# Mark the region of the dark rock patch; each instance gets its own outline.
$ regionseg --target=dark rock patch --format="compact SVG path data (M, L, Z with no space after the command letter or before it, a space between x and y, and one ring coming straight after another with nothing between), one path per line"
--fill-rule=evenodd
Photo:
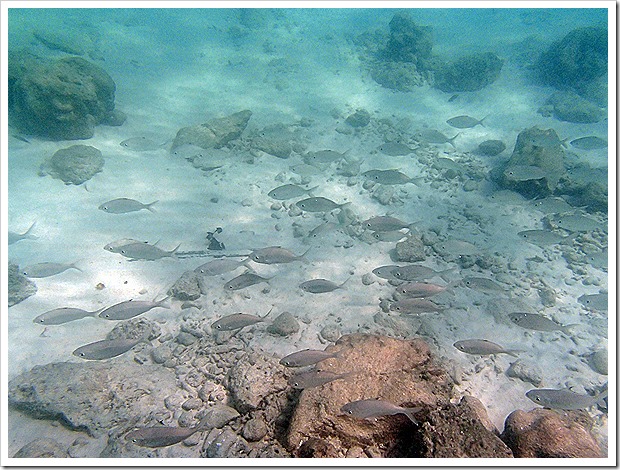
M462 57L451 63L446 64L438 68L435 73L435 81L434 86L442 91L450 93L456 92L475 91L482 89L497 80L501 71L504 61L495 54L491 52L486 52Z

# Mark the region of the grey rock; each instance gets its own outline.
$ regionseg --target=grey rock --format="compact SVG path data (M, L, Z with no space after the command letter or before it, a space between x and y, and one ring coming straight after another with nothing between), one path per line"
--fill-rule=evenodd
M104 160L101 151L94 147L85 145L74 145L67 148L61 149L54 153L52 157L41 164L40 173L42 175L48 174L54 178L62 180L66 184L73 184L78 185L90 180L97 173L102 171L104 164Z
M273 321L267 328L268 332L282 336L287 336L298 332L300 328L299 323L291 313L287 312L284 312L277 317Z
M235 419L240 416L239 412L233 408L222 404L216 404L209 408L205 416L205 418L209 428L221 428L229 422Z
M37 287L35 283L20 273L19 266L9 262L8 271L8 306L10 307L20 302L33 295L37 292Z
M172 351L169 345L165 344L151 350L151 357L154 362L158 364L162 364L171 359L172 357Z
M358 128L367 126L370 122L370 114L367 110L363 109L357 109L354 113L348 116L345 121L348 124L353 127Z
M397 262L416 262L425 260L426 256L424 252L424 243L420 235L411 232L405 240L396 244L394 257Z
M220 148L224 146L229 142L238 138L245 129L252 114L250 110L244 110L226 117L213 119L203 124L183 128L178 131L173 143L172 150L184 144L191 144L205 149L214 148Z
M476 91L481 89L494 82L499 77L504 61L495 54L491 52L473 54L460 58L451 63L445 64L439 67L435 70L435 81L434 86L443 91L449 93L467 91Z
M489 156L494 156L498 155L506 149L505 143L499 140L488 140L479 144L478 149L478 153L482 155Z
M177 335L176 340L177 342L185 346L188 346L196 342L197 338L190 334L185 332L181 332Z
M608 353L607 349L600 349L591 354L588 358L588 363L593 370L598 373L604 375L608 375Z
M169 295L179 300L185 301L198 299L202 294L200 283L202 276L192 270L184 273L173 285L168 292Z
M547 100L546 105L551 108L554 115L558 120L575 123L595 123L600 121L605 118L606 114L604 110L598 106L583 98L571 91L557 91Z
M181 405L182 409L187 411L196 410L202 408L203 404L202 400L199 398L191 398L187 400Z
M403 92L408 92L418 87L426 85L428 81L424 73L419 71L415 64L404 62L395 62L377 61L371 70L371 76L373 80L383 87Z
M250 442L255 442L260 440L267 434L268 430L267 426L263 420L259 418L252 418L243 426L242 434L245 439Z
M222 430L224 431L214 430L206 437L202 450L201 455L207 458L223 458L246 457L249 450L249 446L247 441L229 429Z
M24 446L16 452L13 458L68 458L69 456L67 449L54 440L49 438L40 438L32 441Z
M327 325L322 328L320 332L320 336L324 339L331 342L336 342L341 336L340 330L337 326L332 324L333 325Z
M522 359L519 359L513 362L506 372L507 376L519 379L532 384L538 388L543 382L543 372L536 364Z

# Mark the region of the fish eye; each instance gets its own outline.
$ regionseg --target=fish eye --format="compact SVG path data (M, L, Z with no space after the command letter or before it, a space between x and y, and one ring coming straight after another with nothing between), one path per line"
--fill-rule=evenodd
M347 413L350 415L354 414L353 413L353 411L351 410L347 410Z
M469 286L471 285L471 281L465 281L465 283L468 287Z
M25 276L29 275L28 274L28 273L24 271L23 274Z
M536 402L541 402L541 400L540 396L535 396L534 399Z
M82 352L78 355L80 355L80 357L84 357L85 355L86 354Z
M216 325L215 328L217 329L221 329L221 325Z
M294 382L296 383L293 383L294 388L295 387L299 387L299 383L298 382Z
M256 261L258 261L260 258L260 256L258 255L254 255L252 258Z

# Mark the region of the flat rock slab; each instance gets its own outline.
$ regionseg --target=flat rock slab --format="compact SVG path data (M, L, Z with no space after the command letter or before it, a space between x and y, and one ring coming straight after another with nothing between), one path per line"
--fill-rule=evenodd
M244 110L226 117L213 119L203 124L182 128L177 133L172 146L172 150L182 145L189 144L197 146L206 149L214 148L218 149L224 146L230 141L238 138L246 127L251 116L252 112L248 110Z
M344 336L333 346L326 349L330 352L341 351L338 357L321 362L320 369L337 373L357 372L344 379L334 381L319 387L303 390L292 418L287 437L288 448L296 457L343 457L347 456L398 457L511 457L511 452L496 435L486 429L477 412L466 402L456 406L451 403L453 383L446 371L435 362L427 345L422 339L400 340L388 337L355 334ZM343 414L339 409L348 402L377 397L403 407L422 407L416 415L421 426L416 426L404 415L387 416L369 420L360 419Z

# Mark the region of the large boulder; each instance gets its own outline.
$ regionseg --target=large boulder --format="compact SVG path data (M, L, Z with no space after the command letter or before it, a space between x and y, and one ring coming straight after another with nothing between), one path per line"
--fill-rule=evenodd
M119 124L114 102L116 85L111 77L100 67L80 57L67 57L52 62L24 53L12 53L9 57L9 69L8 104L10 123L22 132L56 140L90 139L94 134L94 127L99 124Z
M416 24L407 12L401 12L394 15L389 24L390 30L389 39L385 48L382 53L382 58L389 61L408 62L414 63L419 66L424 65L424 59L431 57L433 44L432 37L432 28L429 26L420 26Z
M291 421L287 436L288 449L298 457L511 457L511 452L494 433L486 429L484 420L480 418L479 412L466 401L458 405L451 404L453 383L448 374L433 359L428 345L422 339L400 340L383 336L354 334L344 336L326 351L340 352L337 357L321 362L321 370L342 373L353 372L344 379L333 381L322 386L303 390ZM421 407L416 416L420 423L418 427L404 415L389 416L368 420L351 417L341 412L340 408L348 402L378 397L404 407Z
M605 110L597 105L585 99L573 92L568 91L560 91L556 92L549 97L544 105L537 111L544 116L548 116L552 115L556 118L561 121L577 123L595 123L600 121L605 118L607 114Z
M82 145L74 145L67 148L61 149L54 153L52 157L44 161L41 165L39 174L42 176L48 174L54 178L62 180L66 184L72 184L79 185L89 180L97 173L102 171L104 164L104 159L100 150L92 146Z
M223 118L215 118L205 123L197 125L181 128L177 133L172 146L172 150L183 145L188 144L207 149L214 148L218 149L223 147L229 142L240 137L241 134L245 129L252 114L250 110L244 110Z
M434 86L442 91L451 93L456 92L476 91L481 89L496 81L499 76L504 61L495 54L491 52L485 52L462 57L451 63L445 64L437 69L435 73L435 82Z

